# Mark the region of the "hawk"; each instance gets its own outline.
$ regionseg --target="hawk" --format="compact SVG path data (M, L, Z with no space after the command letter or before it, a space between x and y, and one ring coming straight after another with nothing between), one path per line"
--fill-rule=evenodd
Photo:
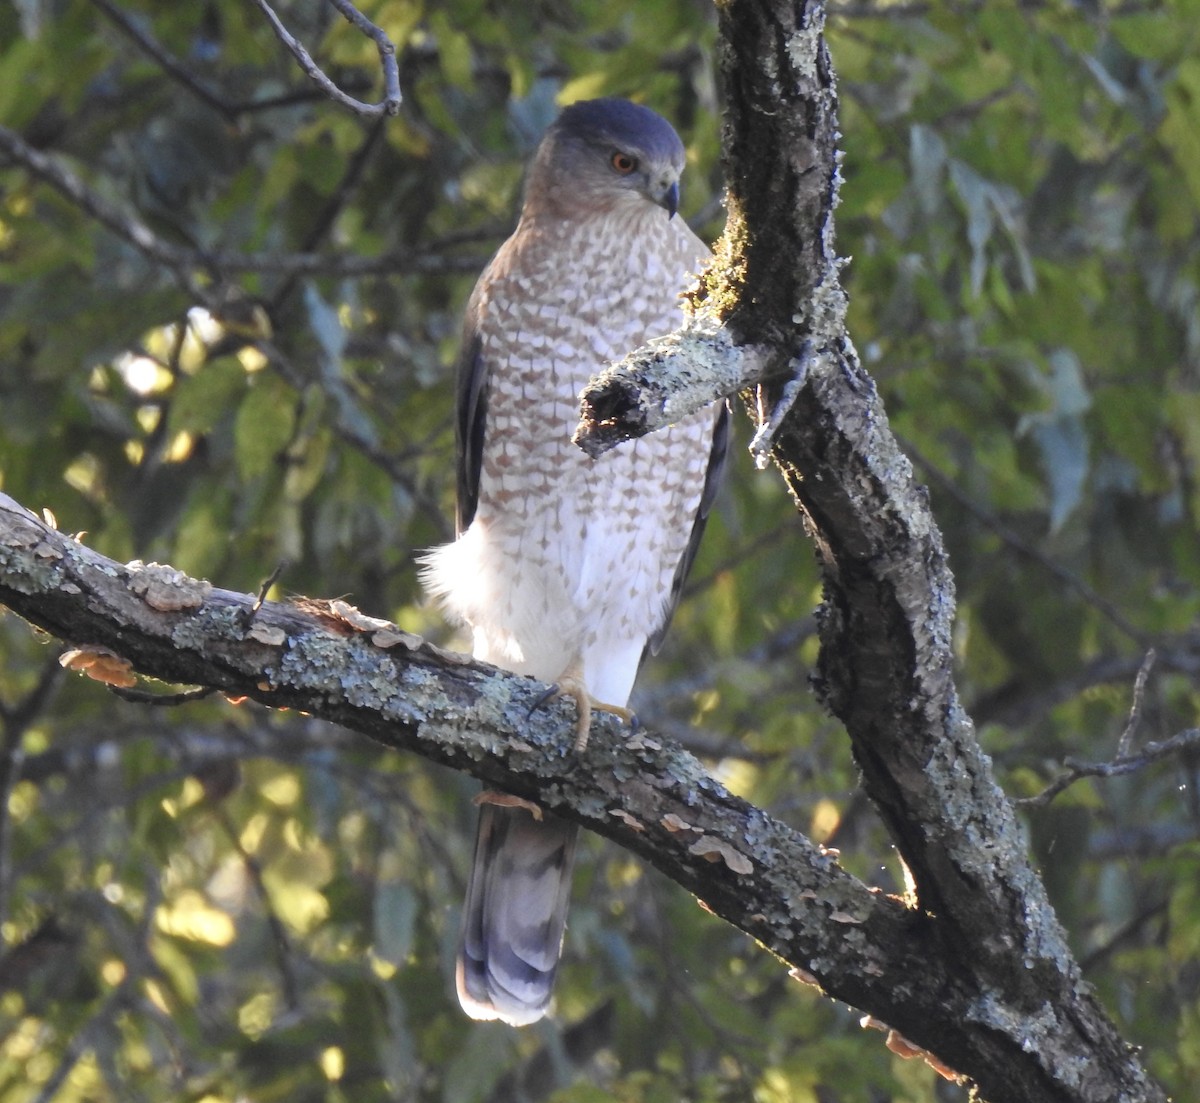
M709 512L728 442L726 412L701 411L654 435L622 444L594 461L571 443L581 388L601 367L682 323L680 296L710 252L676 213L685 149L672 127L654 111L622 99L599 99L569 105L546 131L529 168L518 226L481 275L467 306L457 388L457 540L427 554L422 580L452 618L472 628L474 657L507 670L550 682L579 702L578 746L585 740L592 706L623 713L643 654L660 645ZM578 827L483 795L457 965L459 1001L470 1016L524 1025L542 1018L548 1006L563 937Z

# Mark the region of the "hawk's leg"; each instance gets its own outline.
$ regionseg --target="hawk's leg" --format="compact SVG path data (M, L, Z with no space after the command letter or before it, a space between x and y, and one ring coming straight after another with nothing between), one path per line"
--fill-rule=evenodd
M593 711L608 712L617 716L626 723L636 727L637 723L636 713L626 707L602 702L593 697L587 690L580 660L574 659L559 677L552 689L538 699L530 710L530 714L549 701L558 697L570 697L576 702L578 716L573 751L582 751L586 746L590 732L591 716Z

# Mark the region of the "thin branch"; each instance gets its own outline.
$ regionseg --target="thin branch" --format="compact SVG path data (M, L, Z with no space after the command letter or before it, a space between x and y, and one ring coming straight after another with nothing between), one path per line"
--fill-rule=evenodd
M300 1007L300 991L293 962L293 953L285 927L276 910L266 885L261 866L257 859L242 843L240 833L224 808L218 804L210 809L221 829L240 858L263 908L269 932L286 1008L294 1011Z
M59 159L46 154L27 144L17 133L0 125L0 150L146 257L171 271L179 283L199 302L220 313L211 289L196 277L201 270L217 280L222 274L249 273L359 277L372 275L431 274L478 271L487 260L477 255L450 256L434 251L466 242L491 239L495 233L485 230L450 236L427 251L387 254L376 257L343 256L317 253L279 254L200 250L178 246L164 240L135 215L112 203L89 186Z
M1135 915L1113 933L1101 944L1093 948L1081 958L1081 968L1086 975L1099 966L1117 950L1133 941L1147 924L1163 915L1167 909L1166 900L1159 898L1148 903L1144 902Z
M384 74L385 99L379 104L367 104L343 92L320 68L306 49L287 29L266 0L252 0L267 19L280 42L292 53L302 70L329 98L360 115L374 118L383 115L394 116L399 113L401 102L398 71L395 55L395 47L382 31L349 5L333 0L329 1L355 26L373 39L379 51Z
M244 626L248 627L249 622L261 609L271 588L277 581L287 566L286 562L280 561L272 570L260 585L257 597L250 610Z
M379 117L371 127L344 169L341 179L315 216L301 244L301 253L312 253L328 234L361 178L372 155L377 148L384 134L384 119ZM299 277L298 273L292 271L273 292L268 312L274 315L293 290Z
M1140 723L1147 681L1157 657L1155 649L1151 648L1146 652L1135 679L1130 710L1126 724L1118 741L1117 758L1128 757L1131 753L1133 740Z
M306 86L254 100L228 100L209 82L199 77L164 47L135 20L109 0L92 0L93 4L106 14L115 25L129 37L171 77L202 103L211 108L227 120L235 121L243 115L285 108L326 98L323 90ZM364 85L368 81L364 74Z
M197 264L206 263L227 273L255 273L291 276L311 275L354 278L378 275L416 275L478 272L488 259L478 254L458 256L434 252L442 245L433 242L429 250L388 253L373 257L324 253L242 253L223 251L204 252L178 249L179 256ZM472 236L484 241L495 236L488 230Z
M972 704L972 713L980 725L995 723L1010 727L1024 726L1093 686L1125 683L1136 675L1140 662L1137 657L1104 655L1094 659L1078 671L1035 693L1031 693L1022 683L1014 681L980 695ZM1160 643L1156 649L1158 656L1157 665L1161 668L1194 677L1200 674L1200 654L1196 650L1197 641L1182 637Z
M1087 777L1108 778L1138 772L1154 762L1200 747L1200 729L1192 728L1183 730L1165 741L1147 743L1140 753L1114 757L1111 761L1100 763L1083 763L1068 759L1066 763L1067 769L1045 789L1034 796L1021 799L1015 802L1024 807L1043 807L1077 781Z
M42 1086L32 1103L52 1103L77 1063L95 1043L94 1038L101 1029L115 1029L114 1019L135 992L135 979L130 974L105 998L97 1009L82 1026L71 1035L57 1066Z
M100 9L117 27L129 37L167 73L195 97L228 120L233 120L244 110L244 106L230 103L206 82L201 80L168 51L133 18L110 0L92 0L93 5Z
M22 777L25 754L23 741L26 730L36 722L63 678L64 672L58 660L61 649L57 649L45 664L34 687L18 702L10 706L0 701L0 817L0 930L8 916L9 891L12 883L10 849L12 821L8 814L9 800L16 782Z
M29 145L15 132L0 125L0 149L33 174L56 190L84 212L148 258L170 270L181 285L201 303L210 303L211 296L196 278L197 253L165 242L137 217L121 209L93 190L77 175L58 159L49 156Z
M384 73L385 87L385 104L394 105L387 113L394 115L398 113L401 98L398 67L395 57L395 46L381 29L369 20L348 0L328 0L354 27L374 41L379 53Z
M442 505L414 480L413 473L403 461L405 457L385 451L374 437L361 426L370 424L370 419L364 416L349 416L350 412L362 414L359 402L344 378L323 371L315 382L331 400L334 413L333 431L342 441L355 449L387 475L393 484L404 491L426 516L441 540L451 540L454 534L446 519L447 514ZM286 381L301 392L310 381L275 344L260 340L254 344Z

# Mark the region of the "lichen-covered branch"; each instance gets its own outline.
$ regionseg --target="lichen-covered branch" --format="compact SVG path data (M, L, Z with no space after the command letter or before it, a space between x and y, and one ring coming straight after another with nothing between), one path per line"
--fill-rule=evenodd
M271 706L298 710L361 732L393 748L417 753L525 797L614 839L696 894L714 912L753 936L837 996L889 1022L909 1000L931 1015L961 1017L967 1009L944 1004L951 978L941 971L935 929L922 927L905 903L867 888L837 865L836 856L728 792L682 749L643 730L631 739L610 716L597 718L585 752L571 752L574 719L563 700L529 713L547 687L443 650L338 602L263 603L255 613L253 595L223 590L159 564L115 563L68 537L0 493L0 602L71 646L69 664L103 682L127 685L139 676L210 687Z
M590 456L596 457L623 441L642 436L671 424L717 400L762 382L776 365L779 356L756 346L736 347L728 329L708 314L691 318L681 330L651 342L609 366L589 383L580 396L581 407L580 422L571 439Z
M973 990L960 1030L907 1017L880 1017L974 1081L980 1097L998 1103L1103 1103L1163 1099L1085 986L1041 883L1028 861L1026 839L958 700L953 671L954 585L926 495L891 433L882 403L848 336L832 222L839 182L835 77L822 34L823 5L795 0L732 0L718 7L722 70L728 95L724 136L729 224L694 299L692 327L719 356L707 356L688 333L643 354L589 388L582 438L615 440L640 418L648 425L673 404L673 379L684 379L684 396L723 392L731 380L762 378L751 413L772 431L767 445L814 537L824 574L818 695L846 728L868 792L913 876L917 905L913 937L934 938L954 979L948 1002L963 985ZM711 381L695 378L708 360L717 363Z

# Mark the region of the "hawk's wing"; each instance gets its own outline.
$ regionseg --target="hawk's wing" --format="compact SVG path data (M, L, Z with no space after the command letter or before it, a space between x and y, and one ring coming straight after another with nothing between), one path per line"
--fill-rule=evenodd
M647 641L647 650L652 654L657 654L668 630L675 610L679 602L684 584L696 555L721 479L727 457L730 437L730 421L728 404L721 402L715 415L713 437L703 488L687 546L677 565L662 622Z
M487 390L488 372L482 353L482 344L478 329L477 311L473 301L468 309L457 372L455 417L457 489L456 532L461 535L471 523L477 508L487 414Z

